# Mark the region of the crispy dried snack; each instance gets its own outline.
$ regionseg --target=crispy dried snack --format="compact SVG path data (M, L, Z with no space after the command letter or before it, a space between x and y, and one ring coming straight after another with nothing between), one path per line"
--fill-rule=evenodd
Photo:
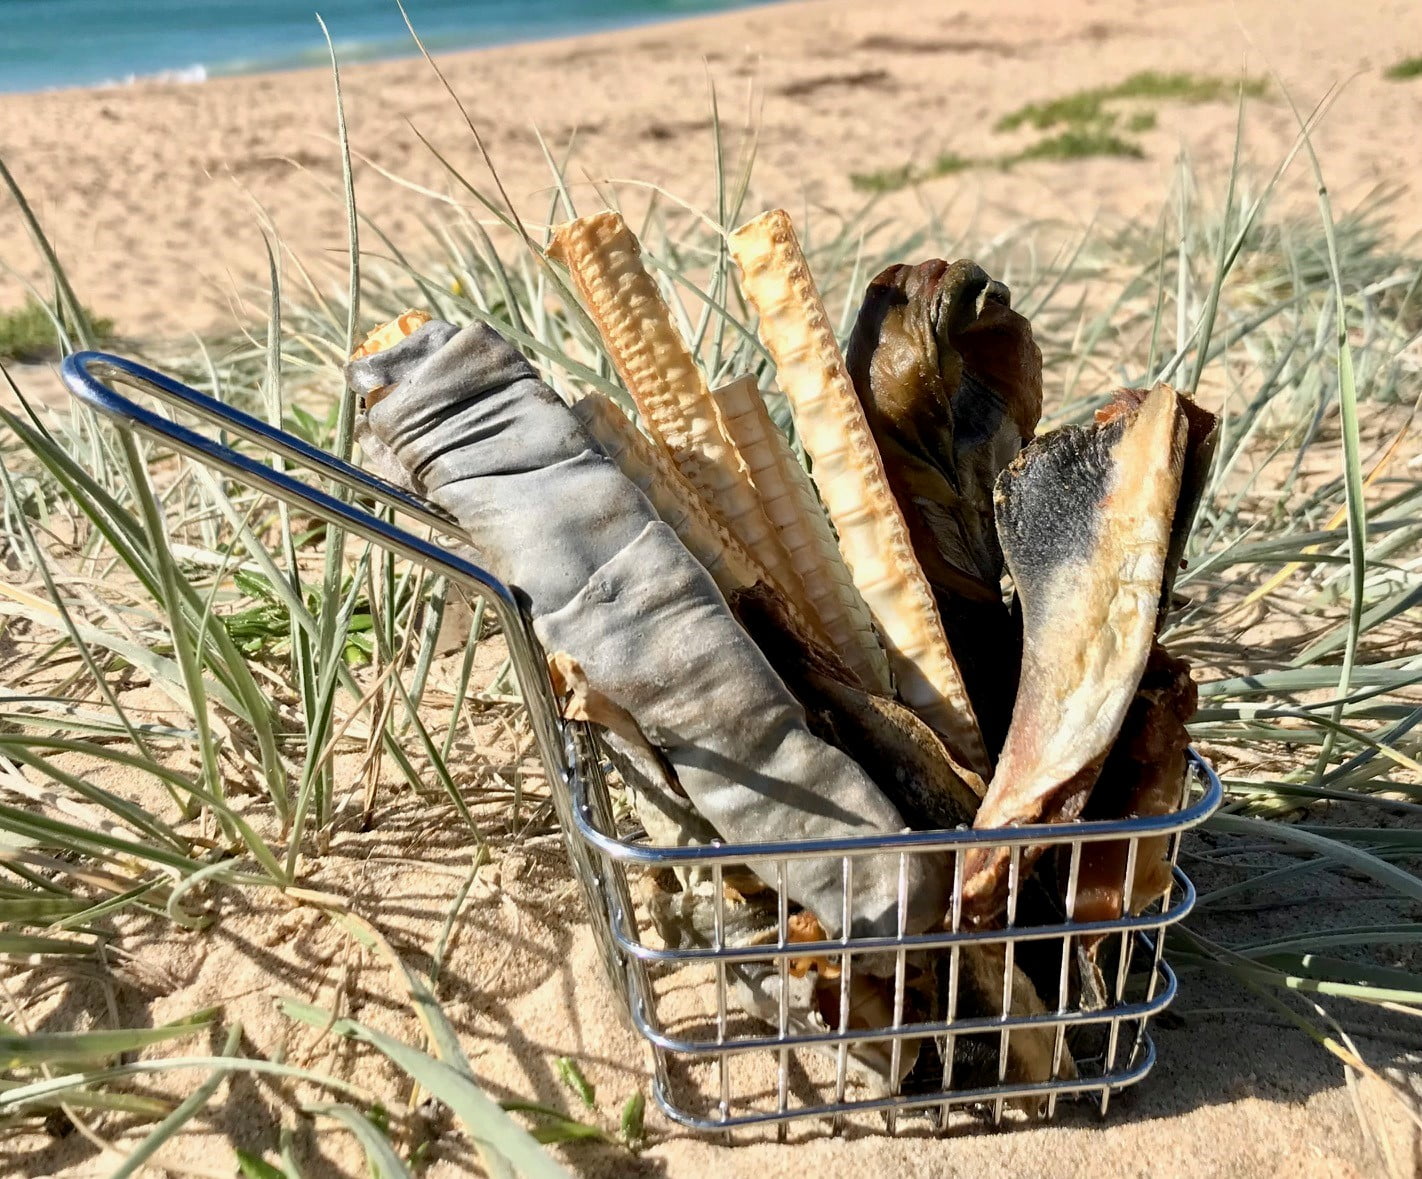
M837 532L844 557L884 641L900 698L941 734L965 774L987 774L990 762L960 673L947 642L932 594L920 567L862 409L855 394L827 316L787 214L778 209L756 219L731 234L730 251L740 270L742 291L760 315L759 333L776 363L778 386L790 401L800 439L812 461L817 486Z

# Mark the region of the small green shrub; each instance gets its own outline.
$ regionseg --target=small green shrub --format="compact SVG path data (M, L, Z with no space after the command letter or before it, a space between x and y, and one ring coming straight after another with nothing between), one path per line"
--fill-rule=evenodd
M927 180L957 173L981 165L981 161L949 151L940 155L927 167L921 169L909 164L869 173L853 174L850 180L857 190L869 192L889 192Z
M1414 79L1422 76L1422 55L1402 59L1384 71L1384 77L1389 80L1396 81L1405 81Z
M21 307L0 313L0 361L31 363L57 358L62 351L63 343L50 311L33 296L29 296ZM111 338L113 333L113 321L89 316L90 323L96 337L103 339Z
M1256 79L1246 79L1242 83L1222 78L1181 73L1162 74L1155 71L1142 71L1113 86L1087 89L1043 103L1028 104L1001 118L994 128L1000 132L1009 132L1027 126L1042 130L1065 124L1078 126L1099 121L1104 117L1106 103L1122 100L1173 101L1195 104L1231 100L1242 86L1246 97L1262 97L1267 91L1266 82Z
M1036 160L1058 161L1098 157L1144 158L1144 150L1137 144L1102 128L1072 128L1055 135L1046 137L1018 153L1004 158L1002 162L1005 167L1021 162Z

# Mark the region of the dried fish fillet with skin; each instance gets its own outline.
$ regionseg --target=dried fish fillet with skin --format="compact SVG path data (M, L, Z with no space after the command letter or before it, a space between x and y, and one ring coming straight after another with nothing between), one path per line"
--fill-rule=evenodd
M1020 649L1020 628L1002 598L1002 553L997 540L992 496L995 480L1035 432L1041 409L1041 357L1027 320L1011 309L1009 291L972 262L936 260L888 267L869 284L846 350L846 366L877 444L892 491L907 524L914 551L932 589L947 638L989 749L1000 748L1010 718Z
M943 737L955 761L967 772L987 774L989 758L930 589L917 560L906 525L892 493L872 435L848 375L834 333L787 214L777 209L754 220L731 234L728 245L740 271L742 292L760 316L759 333L776 364L778 385L790 403L800 439L812 461L817 487L839 538L840 549L884 643L899 696Z
M1186 395L1177 393L1179 407L1187 422L1185 454L1182 464L1181 489L1172 521L1170 543L1167 551L1157 630L1163 625L1171 608L1175 581L1184 564L1184 555L1205 491L1218 442L1218 417L1201 407ZM1122 389L1117 391L1110 403L1095 412L1095 420L1103 425L1119 414L1139 406L1149 392L1143 389Z
M1102 425L1064 428L1036 441L1003 475L998 486L998 531L1024 615L1024 652L1020 687L1003 753L973 826L987 828L1070 821L1078 817L1135 695L1151 649L1173 514L1179 493L1187 427L1173 390L1160 385L1131 410ZM969 852L964 891L965 912L978 922L990 918L1004 904L1011 853L1004 847ZM1021 853L1024 869L1029 869L1041 847L1026 847Z
M1141 684L1082 817L1108 820L1174 813L1183 803L1188 773L1186 725L1197 707L1197 692L1187 662L1169 655L1158 643L1153 647ZM1172 520L1156 629L1160 629L1171 608L1175 578L1181 567L1190 532L1205 490L1217 440L1217 418L1182 394L1177 402L1188 423L1180 491ZM1077 908L1080 920L1114 920L1125 912L1125 879L1130 847L1125 842L1089 844L1082 851ZM1170 882L1169 837L1139 839L1130 893L1131 911L1138 912L1163 895ZM1147 394L1143 389L1119 390L1111 404L1096 412L1096 421L1105 423L1124 410L1138 407Z
M903 819L858 765L808 732L804 712L730 613L714 583L643 496L592 443L568 408L536 375L523 357L486 326L457 329L434 321L392 348L349 366L351 388L394 387L366 416L367 430L408 473L412 488L452 515L469 536L480 562L510 587L525 606L543 648L573 657L596 692L626 713L658 751L696 809L726 841L850 837L903 830ZM897 929L898 856L863 857L854 879L852 936L885 936ZM844 916L840 860L812 858L786 861L786 893L839 937ZM943 861L920 855L909 867L907 928L927 930L942 914L950 887ZM752 865L761 878L776 878L775 865Z
M1186 661L1174 658L1156 644L1118 738L1107 759L1082 816L1086 820L1125 819L1174 813L1180 808L1189 772L1187 754L1189 736L1185 726L1197 707L1197 692ZM1070 916L1076 921L1105 921L1121 918L1126 906L1126 873L1129 860L1128 841L1085 843L1080 858L1076 904ZM1140 837L1130 887L1130 910L1137 914L1162 896L1170 883L1169 836Z
M656 283L642 263L640 244L619 213L603 212L562 224L554 233L548 255L565 266L651 436L664 447L699 495L720 514L732 531L782 589L805 611L804 591L765 512L744 463L728 435L701 370L681 334Z
M795 456L784 433L773 423L754 377L746 377L714 390L726 429L745 462L754 485L801 582L813 620L829 644L866 688L887 694L891 689L888 661L876 637L868 608L854 583L810 478Z

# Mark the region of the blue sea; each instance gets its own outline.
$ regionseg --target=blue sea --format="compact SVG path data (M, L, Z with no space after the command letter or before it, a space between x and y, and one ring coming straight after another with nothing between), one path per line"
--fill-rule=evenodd
M0 93L160 78L198 82L213 76L322 65L328 59L316 12L326 21L342 62L395 58L417 53L393 0L0 0ZM413 24L431 51L486 46L622 27L749 6L759 0L405 0Z

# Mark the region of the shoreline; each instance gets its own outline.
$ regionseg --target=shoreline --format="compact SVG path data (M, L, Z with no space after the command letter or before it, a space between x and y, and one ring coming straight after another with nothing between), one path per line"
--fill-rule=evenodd
M307 71L329 72L329 50L322 45L307 50L254 58L234 58L217 62L199 61L89 82L64 82L15 90L0 89L0 101L27 96L106 92L144 86L197 85L225 79L270 78ZM663 25L676 25L708 17L732 16L757 8L794 0L739 0L734 7L711 9L686 15L646 14L625 19L571 21L565 25L532 34L492 35L486 40L471 39L477 34L443 33L420 35L425 47L437 58L634 32ZM421 60L422 54L412 37L340 40L338 28L332 28L332 44L341 71L362 66L407 63Z
M945 152L983 161L1028 148L1044 133L996 131L995 123L1017 108L1116 84L1145 69L1233 80L1247 60L1255 77L1275 67L1301 109L1309 110L1333 82L1347 82L1315 139L1339 216L1379 185L1411 183L1414 128L1422 122L1422 85L1386 82L1381 70L1422 42L1422 7L1395 2L1365 13L1336 13L1325 1L1183 0L1167 8L1143 8L1132 0L1007 0L989 16L928 0L883 0L869 12L853 0L788 0L679 20L435 56L479 127L516 206L540 223L548 214L550 179L538 133L556 157L576 141L570 176L587 212L602 185L634 176L705 208L714 188L708 80L715 83L731 160L750 111L759 118L757 167L746 216L775 205L822 216L859 210L870 198L851 177L931 164ZM0 95L8 135L4 155L86 303L134 339L235 330L265 313L264 217L323 292L344 281L344 225L331 79L326 69L311 69L214 77L200 85L150 81L115 87ZM1232 100L1149 106L1155 126L1136 135L1143 158L1098 157L962 170L879 197L875 215L899 226L921 225L931 210L942 214L964 254L988 237L1047 222L1078 229L1096 220L1153 223L1178 177L1177 156L1183 149L1201 173L1200 202L1218 203L1234 145L1236 110ZM360 210L417 260L442 248L425 226L448 208L386 178L393 175L463 205L473 203L418 136L483 186L489 180L460 115L423 60L347 65L342 72ZM1290 148L1297 127L1288 105L1274 97L1248 103L1244 156L1263 179ZM45 290L45 272L18 216L0 217L0 261ZM1298 160L1287 179L1287 207L1317 218L1307 160ZM1392 212L1399 239L1422 229L1418 193L1407 190ZM20 304L25 286L0 273L0 311ZM295 292L301 277L287 258L287 281Z

